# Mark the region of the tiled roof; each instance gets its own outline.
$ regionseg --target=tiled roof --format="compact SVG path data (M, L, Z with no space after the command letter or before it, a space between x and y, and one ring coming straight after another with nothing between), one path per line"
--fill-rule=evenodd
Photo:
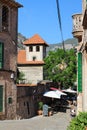
M35 34L35 35L28 39L23 42L23 44L27 45L31 44L29 45L34 44L32 45L36 44L40 44L43 45L41 44L48 46L48 44L37 34Z
M25 64L29 65L27 64L31 65L35 65L38 64L36 65L40 64L44 64L44 61L26 61L26 51L24 50L19 50L18 53L17 60L17 64L25 65Z

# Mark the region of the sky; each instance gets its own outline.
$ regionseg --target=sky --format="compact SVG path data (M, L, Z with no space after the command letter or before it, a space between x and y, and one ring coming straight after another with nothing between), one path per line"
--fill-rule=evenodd
M56 0L16 0L16 2L18 2L24 6L21 8L19 8L18 19L18 32L20 33L27 38L29 38L33 36L35 34L39 34L48 44L52 44L59 43L62 41L60 29L59 24L57 12ZM63 39L65 40L71 38L73 38L72 31L73 24L72 17L73 14L80 13L82 12L82 0L59 0L60 9L61 21L62 25Z

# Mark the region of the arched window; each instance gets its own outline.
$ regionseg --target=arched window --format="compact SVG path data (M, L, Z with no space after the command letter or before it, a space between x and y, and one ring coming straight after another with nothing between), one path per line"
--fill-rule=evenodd
M33 50L33 46L31 46L33 45L29 46L29 51L32 52Z
M2 30L7 31L8 31L8 22L9 14L8 16L9 12L8 7L7 6L3 6L2 9Z
M40 51L40 46L36 46L36 51Z

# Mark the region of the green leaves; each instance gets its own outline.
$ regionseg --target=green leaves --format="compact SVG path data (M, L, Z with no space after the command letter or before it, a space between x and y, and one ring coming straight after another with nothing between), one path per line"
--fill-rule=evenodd
M76 65L77 67L76 63L77 65L76 58L76 54L75 54L73 49L64 51L63 49L58 49L55 51L50 51L48 55L44 60L45 61L44 70L44 78L46 79L53 80L53 81L58 83L59 81L63 87L67 88L71 86L74 86L74 82L76 81L76 76L77 70Z
M69 126L68 125L67 130L85 130L85 129L87 126L87 112L80 112L79 115L72 119Z

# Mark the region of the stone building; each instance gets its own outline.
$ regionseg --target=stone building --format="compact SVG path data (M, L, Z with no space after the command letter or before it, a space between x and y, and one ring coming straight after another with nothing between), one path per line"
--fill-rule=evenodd
M18 3L12 0L0 0L0 119L15 119L16 113L16 102L17 98L16 93L16 86L15 81L16 77L17 61L16 63L17 55L17 32L18 8L22 6Z
M38 103L39 101L43 101L44 98L43 93L44 93L50 89L50 85L51 86L54 84L50 81L43 81L45 80L42 81L36 85L26 84L17 84L17 119L23 119L30 118L36 115L37 115L38 107Z
M77 75L77 80L78 86L77 84L78 91L77 106L77 114L80 111L87 111L87 0L82 0L82 13L80 14L76 14L72 16L73 20L73 36L77 38L78 39L77 54L77 62L78 62L77 66L78 70Z
M46 55L46 47L49 45L37 34L36 34L30 38L26 40L25 40L23 44L25 45L25 50L19 50L18 53L18 67L19 71L24 73L25 77L25 83L36 84L40 81L43 80L43 68L44 62L43 58L44 59Z
M37 114L38 106L38 101L43 99L43 93L48 90L49 90L50 86L52 83L49 81L44 81L43 78L43 71L44 59L46 55L46 47L49 45L37 34L35 34L35 35L28 39L23 42L24 46L25 44L25 49L23 50L19 50L18 53L17 61L18 65L18 70L24 74L24 80L21 80L17 86L17 118L23 119L24 118L29 118L36 115Z

